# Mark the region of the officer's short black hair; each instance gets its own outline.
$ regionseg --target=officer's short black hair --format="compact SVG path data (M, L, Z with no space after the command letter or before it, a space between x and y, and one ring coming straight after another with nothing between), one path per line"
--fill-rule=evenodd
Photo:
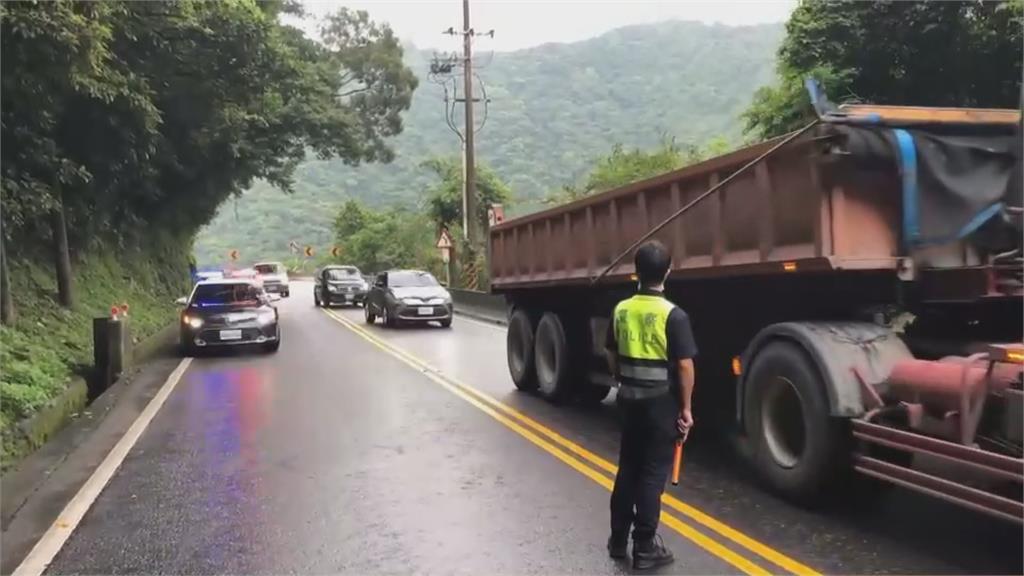
M634 260L636 271L641 285L647 286L661 283L670 267L671 257L666 247L660 242L656 240L651 240L642 244L636 251Z

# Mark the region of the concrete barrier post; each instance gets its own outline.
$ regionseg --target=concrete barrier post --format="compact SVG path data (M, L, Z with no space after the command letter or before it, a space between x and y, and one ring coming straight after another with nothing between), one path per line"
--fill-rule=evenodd
M110 344L109 327L111 318L93 318L94 374L89 383L89 396L94 398L104 391L109 385L111 381L110 352Z
M103 392L114 382L119 378L130 363L131 355L131 338L127 319L93 318L94 376L89 384L89 394L93 399Z

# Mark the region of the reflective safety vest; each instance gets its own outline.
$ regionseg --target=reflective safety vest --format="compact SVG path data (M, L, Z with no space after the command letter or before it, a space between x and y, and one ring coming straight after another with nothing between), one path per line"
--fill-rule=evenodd
M616 307L613 314L614 332L617 345L620 389L618 395L624 399L640 399L656 397L668 392L670 381L666 323L675 305L660 295L638 294L621 302Z

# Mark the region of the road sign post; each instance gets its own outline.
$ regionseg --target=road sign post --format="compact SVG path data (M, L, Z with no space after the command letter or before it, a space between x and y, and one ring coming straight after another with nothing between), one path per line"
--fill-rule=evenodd
M441 254L442 260L445 265L446 284L450 287L454 276L454 260L451 256L451 252L453 247L453 243L452 238L447 228L443 227L439 235L436 245Z

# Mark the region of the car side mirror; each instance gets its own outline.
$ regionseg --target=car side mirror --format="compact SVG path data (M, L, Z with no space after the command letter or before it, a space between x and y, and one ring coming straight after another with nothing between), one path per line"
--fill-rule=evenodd
M179 306L180 307L184 307L186 306L188 302L188 298L186 297L181 297L175 300L175 305Z

